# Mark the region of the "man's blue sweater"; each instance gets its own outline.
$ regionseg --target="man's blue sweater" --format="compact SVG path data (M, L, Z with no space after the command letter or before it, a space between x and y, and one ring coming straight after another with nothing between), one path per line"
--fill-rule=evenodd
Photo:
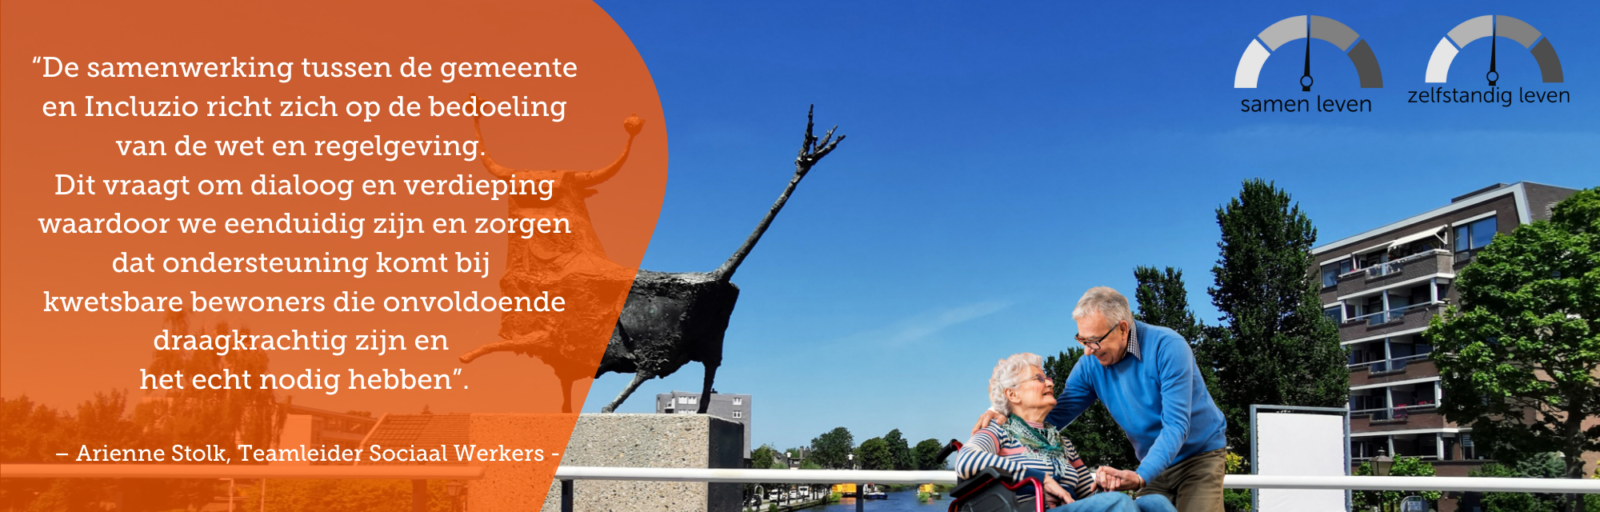
M1226 421L1208 393L1189 344L1177 333L1167 328L1136 322L1135 333L1139 354L1129 353L1119 362L1109 367L1102 366L1094 356L1085 355L1075 364L1055 407L1045 420L1052 425L1066 426L1098 399L1104 403L1113 418L1131 440L1141 463L1136 471L1147 485L1172 465L1198 454L1226 447Z

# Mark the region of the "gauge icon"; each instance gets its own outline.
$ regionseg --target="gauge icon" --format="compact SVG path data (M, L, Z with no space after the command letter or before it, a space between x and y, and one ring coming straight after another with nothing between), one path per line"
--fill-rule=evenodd
M1498 38L1507 38L1520 44L1531 52L1540 68L1544 83L1562 83L1564 77L1559 58L1548 39L1539 30L1518 19L1501 15L1486 15L1467 20L1453 28L1440 41L1433 52L1426 69L1426 83L1446 83L1451 65L1457 54L1469 44L1484 37L1490 38L1491 54L1485 77L1489 86L1495 86L1499 78L1496 68Z
M1381 88L1383 83L1380 66L1374 54L1365 40L1360 38L1359 34L1341 22L1321 16L1295 16L1276 22L1258 34L1249 44L1241 57L1237 67L1234 84L1234 88L1256 88L1261 69L1269 57L1286 43L1300 39L1306 39L1304 51L1304 70L1300 82L1303 91L1309 92L1315 81L1313 77L1310 47L1312 38L1332 43L1345 53L1357 70L1361 88Z

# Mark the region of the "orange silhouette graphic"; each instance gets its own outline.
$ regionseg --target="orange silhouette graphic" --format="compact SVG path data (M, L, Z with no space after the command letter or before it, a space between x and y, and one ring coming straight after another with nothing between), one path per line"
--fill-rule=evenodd
M565 299L564 311L504 311L498 341L485 344L459 357L464 364L493 352L509 352L536 357L552 367L561 382L564 412L572 412L572 381L592 375L624 295L633 282L635 270L618 265L607 257L593 225L585 199L597 192L593 188L615 176L627 161L634 139L643 128L643 121L631 115L622 124L629 137L620 156L607 167L589 171L513 169L500 164L487 154L479 119L474 116L474 126L479 142L479 159L486 169L498 179L520 181L541 193L509 196L508 201L509 218L534 220L563 219L569 222L570 230L558 229L552 233L510 233L504 274L499 282L504 297L539 297L558 296Z

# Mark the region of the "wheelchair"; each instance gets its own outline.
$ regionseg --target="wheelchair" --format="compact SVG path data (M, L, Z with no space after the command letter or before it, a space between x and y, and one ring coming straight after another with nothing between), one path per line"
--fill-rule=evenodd
M1043 482L1036 478L1016 478L1007 471L997 468L986 468L970 478L961 480L948 494L952 499L948 512L1045 512ZM935 458L941 463L951 454L959 450L963 444L953 439Z

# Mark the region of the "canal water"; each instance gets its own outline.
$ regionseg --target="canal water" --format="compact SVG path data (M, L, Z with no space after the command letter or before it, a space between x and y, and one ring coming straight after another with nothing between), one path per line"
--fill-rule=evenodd
M930 512L938 510L948 510L950 501L948 497L923 503L918 503L916 490L903 491L887 493L888 498L884 500L866 500L864 511L870 512L892 512L907 511ZM852 512L856 510L855 498L845 497L838 503L830 505L805 509L804 512Z

